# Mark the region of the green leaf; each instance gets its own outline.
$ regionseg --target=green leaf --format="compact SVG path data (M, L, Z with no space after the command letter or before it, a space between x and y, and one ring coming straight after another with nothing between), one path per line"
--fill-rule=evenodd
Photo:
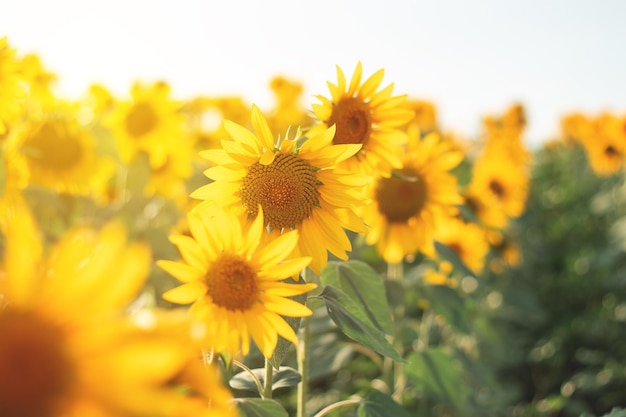
M459 257L455 251L446 245L440 242L435 241L434 245L439 256L448 261L451 262L455 269L456 270L460 271L465 275L476 277L476 274L468 268L465 264Z
M281 388L296 386L301 380L301 376L298 371L290 367L280 367L278 371L274 372L272 384L272 391ZM229 380L229 384L233 389L250 391L253 392L258 392L257 386L252 377L246 370L238 373ZM252 370L263 386L265 379L265 368L257 368Z
M293 343L279 336L273 355L269 360L270 363L277 371L288 352L293 347ZM301 317L282 317L290 326L297 335L301 321ZM295 296L289 298L301 304L305 304L308 296L306 293ZM289 278L284 282L292 283L296 283L294 279ZM300 279L299 284L304 284L305 282L301 277Z
M351 298L341 291L327 284L320 296L325 301L327 310L330 317L345 335L384 356L388 357L397 361L404 361L393 346L388 342L383 332L371 323L366 314Z
M468 395L467 386L463 382L463 376L459 365L453 358L441 348L434 348L419 352L415 352L409 356L408 360L409 364L404 368L408 378L415 386L423 389L430 397L436 401L448 404L454 407L459 411L463 411Z
M269 399L247 398L237 398L235 401L239 409L241 417L289 417L287 412L279 402Z
M333 261L329 262L326 268L322 271L321 280L324 285L331 285L339 289L348 296L363 309L371 323L384 333L389 334L393 333L393 328L392 313L385 294L385 287L383 281L377 272L368 264L364 262L355 260L344 262L339 262Z
M458 330L465 333L469 333L473 330L469 318L469 312L464 299L459 295L457 291L447 286L441 285L428 285L423 288L424 296L429 300L433 310L440 315L444 317L447 323L453 326Z
M374 390L368 394L358 408L358 417L386 417L390 416L399 417L413 417L408 412L397 403L388 395L376 390Z

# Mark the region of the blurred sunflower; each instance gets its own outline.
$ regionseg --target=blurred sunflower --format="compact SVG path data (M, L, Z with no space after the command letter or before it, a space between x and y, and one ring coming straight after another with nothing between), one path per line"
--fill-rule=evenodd
M474 162L470 184L465 191L466 199L470 208L475 209L476 216L486 225L500 228L504 227L509 218L519 217L525 209L529 186L529 174L527 166L510 158L508 153L500 148L493 147L478 157ZM503 220L501 211L507 216Z
M486 257L490 248L485 231L475 223L465 221L457 217L449 219L440 226L436 231L435 240L447 246L454 251L459 258L470 270L476 274L481 273L484 267Z
M183 207L187 205L188 197L188 193L186 181L194 173L194 168L193 164L195 153L190 146L179 146L170 151L163 165L158 168L151 170L149 179L145 189L146 195L159 195L170 199L175 202L178 206Z
M15 50L10 47L7 37L0 37L0 135L6 134L7 129L7 125L15 121L20 111L20 99L23 99L26 95L20 74L19 60L15 56Z
M37 54L28 54L20 58L19 64L20 68L20 73L27 86L29 98L44 102L49 102L54 99L54 95L52 88L58 77L46 68Z
M169 85L164 82L156 82L151 85L146 85L136 82L131 89L131 100L117 103L115 108L105 120L105 124L111 129L117 141L118 150L122 159L126 163L131 163L138 151L143 151L148 155L151 168L156 169L164 165L171 150L180 145L181 138L187 139L184 127L184 117L179 111L182 104L171 99Z
M613 175L622 169L624 165L624 160L626 153L626 119L621 119L611 114L606 113L592 120L590 131L588 136L583 138L582 142L587 154L589 164L595 173L602 176Z
M30 184L44 187L62 193L97 196L104 192L106 183L113 173L114 165L112 159L98 154L94 136L90 129L77 121L71 106L59 105L52 111L39 115L33 115L12 129L7 139L4 157L9 167L20 187Z
M343 70L337 66L338 83L335 85L329 82L330 99L318 94L317 98L323 103L312 105L315 116L323 123L312 129L325 128L336 125L336 132L333 144L359 144L363 146L359 152L339 166L353 172L363 171L370 175L377 171L382 175L388 178L393 168L398 169L402 167L403 146L407 141L406 134L399 128L407 124L413 117L413 112L404 106L406 95L392 97L393 83L377 92L384 76L384 70L380 69L361 84L362 66L359 61L348 86Z
M180 304L193 303L190 314L204 324L208 346L218 352L246 355L250 349L250 336L266 358L272 357L279 335L293 343L297 342L296 334L282 316L295 317L309 316L312 312L307 307L286 297L303 294L315 288L316 284L292 284L281 281L289 277L296 276L310 261L309 257L286 259L298 243L298 232L294 230L270 240L265 232L263 211L260 207L254 222L242 227L240 219L231 212L217 210L213 212L201 211L188 214L188 224L191 235L172 236L171 240L178 247L184 262L161 260L156 264L184 284L163 293L163 299Z
M148 246L126 243L126 233L120 224L110 222L99 231L85 228L74 229L62 238L46 256L33 221L21 200L10 198L4 205L1 218L6 242L3 267L0 271L0 326L0 409L3 417L53 417L76 416L87 417L118 416L122 417L181 416L235 416L229 405L230 394L214 375L215 370L207 371L191 347L188 334L179 330L170 333L166 328L181 329L181 321L175 326L157 324L150 328L142 327L120 314L143 286L150 267L151 258Z
M201 151L201 156L216 165L205 171L205 175L214 181L197 189L190 196L205 201L198 206L215 205L236 208L244 218L253 218L257 216L259 205L263 208L265 225L276 235L297 228L300 237L294 256L312 256L310 268L317 273L326 265L329 251L341 259L347 259L346 251L350 251L352 247L344 228L362 233L367 230L352 209L364 203L362 191L369 177L334 169L335 165L354 155L361 147L357 144L331 145L335 129L329 128L312 137L303 137L298 129L294 139L274 138L265 119L257 106L252 107L252 123L255 133L233 122L225 121L225 128L233 140L222 140L223 149Z
M463 160L463 154L452 149L449 142L441 140L437 133L430 133L422 139L413 138L409 145L403 168L390 178L379 177L369 188L373 203L363 209L363 219L370 227L366 235L366 244L376 244L379 253L385 261L392 263L401 262L404 257L413 254L419 250L425 250L428 254L433 254L432 243L435 230L446 219L458 212L457 205L462 204L462 197L458 194L456 177L449 172Z
M271 130L278 132L284 132L290 129L290 127L304 126L308 126L313 122L308 112L300 102L303 89L302 84L288 79L281 76L276 76L271 80L270 85L275 97L275 105L267 114L267 120Z
M183 106L183 111L187 116L187 120L192 137L195 145L201 149L211 149L220 147L220 140L228 135L223 126L224 120L230 120L239 124L246 124L250 119L250 106L241 98L236 96L228 97L201 97L203 96L192 99Z

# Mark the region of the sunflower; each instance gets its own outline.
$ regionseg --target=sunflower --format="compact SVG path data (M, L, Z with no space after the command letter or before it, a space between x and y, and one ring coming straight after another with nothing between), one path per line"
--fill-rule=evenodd
M499 228L504 228L509 218L519 217L524 211L529 188L529 176L528 167L517 159L511 158L509 153L502 148L492 147L481 155L474 161L470 183L465 191L466 201L469 207L475 210L475 214L484 225Z
M474 223L465 221L458 217L448 219L438 228L435 235L435 240L447 246L454 251L461 261L473 272L477 274L481 273L484 267L486 257L490 248L485 231L481 227Z
M33 221L22 201L10 196L1 217L6 243L3 266L0 271L0 303L0 409L3 417L41 416L46 417L80 416L85 417L120 416L235 416L229 405L230 394L220 383L214 369L206 370L189 341L188 333L181 331L183 322L173 320L148 326L121 314L143 285L150 268L150 252L147 246L127 243L125 229L119 223L108 223L100 231L84 228L71 230L47 254L40 240Z
M172 236L171 240L178 247L184 262L161 260L156 264L184 284L164 293L163 298L168 301L181 304L193 303L191 310L192 316L204 324L208 348L233 355L249 353L250 336L266 358L270 358L273 354L279 335L290 342L297 343L296 334L282 316L297 317L309 316L312 312L307 307L286 297L305 293L315 288L316 284L293 284L282 281L298 274L311 260L307 257L286 259L298 243L298 231L294 230L283 234L271 241L265 232L263 210L259 207L257 217L252 223L242 226L240 219L231 211L216 210L210 213L206 210L189 214L187 222L192 236L184 235Z
M48 70L43 64L39 56L35 54L28 54L20 58L19 62L20 68L20 73L27 85L29 98L44 102L48 102L53 101L54 95L52 88L57 79L56 75Z
M301 83L289 80L281 76L276 76L271 80L270 85L275 97L275 106L267 113L267 120L272 131L282 132L286 131L292 126L309 126L312 120L307 111L300 103L303 88Z
M362 145L353 144L335 145L330 144L336 129L329 128L312 137L303 137L298 129L294 139L274 138L265 119L257 106L252 107L252 123L255 133L233 122L225 121L225 129L234 140L222 140L223 149L204 150L200 155L216 165L205 171L205 175L214 181L197 189L190 196L204 201L198 207L213 205L233 207L241 213L244 218L256 218L259 205L263 208L265 225L276 235L297 228L300 238L294 256L312 256L310 268L317 273L326 265L329 251L340 259L347 259L346 251L351 251L351 245L344 228L358 232L366 232L365 226L352 210L363 203L363 187L369 179L365 176L335 169L335 165L354 155Z
M19 62L15 55L15 50L10 47L6 36L0 38L0 135L6 133L7 129L7 125L15 121L20 111L20 104L19 100L24 98L26 93L21 81Z
M5 158L9 166L13 167L18 182L22 187L27 184L41 186L61 193L98 196L105 188L106 183L113 173L114 165L112 160L98 154L95 138L90 129L77 121L70 106L58 105L54 110L40 115L33 115L28 119L17 125L10 132L6 143Z
M186 139L184 127L184 117L179 111L181 104L171 99L169 85L164 82L157 82L151 85L145 85L137 82L132 85L130 100L117 103L116 107L105 120L105 124L111 129L117 141L119 154L125 163L130 163L139 151L147 153L152 168L157 169L166 163L168 153L174 148L178 146L181 138Z
M371 227L366 235L366 244L377 244L377 250L384 260L391 263L396 263L420 250L425 250L428 254L433 252L432 245L434 232L445 219L457 213L457 206L463 202L458 192L456 177L449 172L461 162L463 157L461 153L452 149L449 142L441 141L437 133L430 133L422 139L413 138L409 145L403 168L390 178L380 177L370 186L370 194L373 204L363 209L363 220Z
M605 113L592 120L590 129L587 136L582 136L582 143L586 151L589 164L595 173L601 176L607 176L615 174L623 168L626 151L626 119L621 119L609 113Z
M322 124L314 128L336 126L336 134L333 140L334 144L362 144L361 150L342 164L348 171L357 172L361 169L370 175L379 170L383 176L389 177L392 168L402 168L403 145L407 143L407 136L400 128L408 123L413 118L413 112L405 107L406 95L392 97L393 83L377 92L384 76L384 69L379 69L361 85L362 69L361 61L358 63L348 86L342 69L337 66L338 85L328 83L331 95L330 99L320 95L316 96L322 104L313 104L313 111Z
M191 132L195 144L203 149L208 149L219 148L221 139L227 135L223 125L224 120L230 120L236 123L243 124L250 120L250 106L241 98L236 96L214 97L210 98L201 96L193 99L183 105L183 111L187 116L188 128Z

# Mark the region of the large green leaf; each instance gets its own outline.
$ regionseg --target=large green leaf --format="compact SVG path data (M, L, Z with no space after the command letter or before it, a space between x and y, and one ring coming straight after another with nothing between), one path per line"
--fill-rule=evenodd
M380 276L371 266L364 262L355 260L344 262L339 262L333 261L329 262L326 268L322 271L321 280L324 285L331 285L339 289L359 305L366 314L370 322L379 329L388 334L393 334L393 328L392 313L386 297L384 284Z
M462 371L458 363L445 351L441 348L434 348L419 352L415 352L409 356L408 360L409 364L404 368L408 378L416 387L421 388L427 393L427 395L436 401L450 405L460 411L463 411L468 395L468 390L463 378Z
M280 388L296 386L301 380L301 376L299 372L290 367L280 367L278 371L273 373L272 390ZM241 390L245 390L253 392L258 392L257 386L251 375L246 371L241 371L229 380L229 385L234 389ZM265 379L265 368L257 368L252 370L263 386Z
M331 285L327 285L319 296L325 301L327 310L330 317L345 335L382 355L398 361L404 361L393 346L389 342L382 331L372 324L367 315L353 300L340 290L335 288Z
M386 417L390 416L399 417L412 417L412 414L409 413L397 403L388 395L376 390L374 390L368 394L358 408L358 417Z
M247 398L239 398L235 400L240 412L240 417L289 417L287 412L279 402L269 399Z

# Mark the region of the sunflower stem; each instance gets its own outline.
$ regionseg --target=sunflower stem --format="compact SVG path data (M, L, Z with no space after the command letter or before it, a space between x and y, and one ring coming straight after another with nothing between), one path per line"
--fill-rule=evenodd
M233 358L232 363L245 371L250 375L254 382L262 398L264 398L264 388L259 379L249 367L244 364L244 363L234 359Z
M334 410L341 407L352 405L360 404L363 400L360 398L352 398L354 399L349 399L341 401L331 404L320 411L316 414L315 413L314 417L321 417Z
M394 361L388 357L384 357L384 372L387 377L386 380L390 389L393 393L392 397L399 403L406 384L406 378L404 374L404 367L402 363ZM393 263L387 263L387 279L391 281L401 281L404 273L403 268L403 261ZM401 337L398 330L397 324L394 328L394 333L390 338L390 342L394 345L401 355L403 355L403 345ZM405 314L404 307L404 303L401 302L393 308L393 318L395 323L403 323Z
M272 398L273 372L273 367L268 358L265 358L265 378L263 392L263 397L266 399L270 399Z
M298 385L297 398L297 417L306 417L306 400L308 388L309 345L310 333L310 321L309 317L303 317L301 322L302 332L299 342L297 352L298 369L301 375L301 380Z

